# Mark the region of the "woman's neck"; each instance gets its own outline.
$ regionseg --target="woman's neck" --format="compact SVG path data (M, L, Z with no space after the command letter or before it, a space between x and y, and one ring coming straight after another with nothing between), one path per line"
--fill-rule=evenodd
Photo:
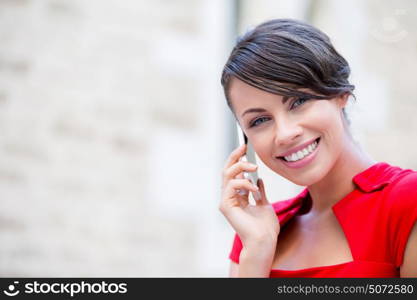
M316 215L323 213L328 213L332 208L332 206L348 194L355 189L352 179L355 175L363 171L368 168L376 162L355 143L351 138L347 136L344 145L342 152L332 168L324 178L318 182L308 187L309 193L312 200L312 206L309 213Z

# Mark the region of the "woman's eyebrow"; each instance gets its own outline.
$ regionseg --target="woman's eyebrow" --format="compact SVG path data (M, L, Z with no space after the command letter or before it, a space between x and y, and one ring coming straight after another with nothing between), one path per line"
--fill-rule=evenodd
M260 112L266 112L266 110L262 108L251 108L247 110L241 115L242 118L245 114L249 113Z
M245 111L244 112L241 116L242 118L245 114L249 113L266 112L266 110L262 108L251 108ZM291 98L287 96L284 96L282 99L282 103L285 104L288 100L289 99Z

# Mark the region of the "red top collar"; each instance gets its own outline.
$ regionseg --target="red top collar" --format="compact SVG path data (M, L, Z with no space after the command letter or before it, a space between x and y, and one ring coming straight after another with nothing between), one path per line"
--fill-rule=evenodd
M362 192L369 193L378 190L386 186L394 181L398 177L396 176L402 169L398 167L392 166L384 162L378 162L353 177L352 180Z

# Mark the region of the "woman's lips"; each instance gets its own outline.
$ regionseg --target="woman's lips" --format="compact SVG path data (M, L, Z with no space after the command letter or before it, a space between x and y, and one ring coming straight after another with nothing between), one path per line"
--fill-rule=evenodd
M292 162L288 161L285 160L283 156L278 157L285 165L291 168L299 168L303 167L308 164L316 157L318 150L320 146L320 137L316 139L316 140L318 144L317 145L313 152L310 153L306 156L300 160Z
M303 144L300 145L293 148L292 149L281 154L279 157L283 157L288 156L301 150L306 148L306 147L310 145L319 139L320 137L319 138L311 139Z

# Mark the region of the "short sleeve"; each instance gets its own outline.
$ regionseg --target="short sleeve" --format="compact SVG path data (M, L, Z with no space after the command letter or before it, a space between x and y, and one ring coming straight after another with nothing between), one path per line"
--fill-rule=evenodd
M415 224L417 219L417 172L411 174L406 176L397 183L390 197L390 204L391 212L390 210L389 234L391 238L391 245L394 262L396 267L400 267L403 262L404 254L408 239Z
M229 258L236 263L240 263L239 262L240 253L243 247L242 243L238 235L236 234L235 234L231 251L229 255Z

